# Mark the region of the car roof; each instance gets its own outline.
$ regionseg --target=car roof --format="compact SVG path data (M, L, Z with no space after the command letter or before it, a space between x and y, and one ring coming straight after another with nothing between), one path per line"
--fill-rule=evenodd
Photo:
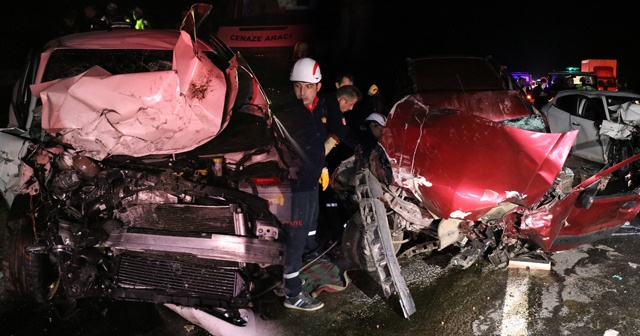
M413 73L415 82L414 84L418 92L427 91L431 91L454 90L458 91L475 90L506 90L506 85L499 68L493 63L491 57L482 57L459 55L442 56L438 55L409 59L407 60Z
M150 29L146 30L126 29L117 29L109 31L105 30L80 33L63 36L55 39L47 43L44 47L40 55L40 65L47 64L51 54L58 50L66 49L109 50L127 49L132 50L173 50L180 35L180 30ZM39 66L37 71L35 83L39 83L43 77L44 67ZM208 51L213 51L212 47L200 41L198 43L198 49Z
M81 33L63 36L51 41L45 45L43 53L50 52L57 49L137 49L160 50L169 50L173 49L180 34L179 30L154 30L119 29L110 31L97 31Z
M615 91L593 90L562 90L557 93L556 99L563 96L574 95L581 95L586 96L591 98L596 97L608 96L611 97L627 97L640 98L640 94L638 94L626 91Z

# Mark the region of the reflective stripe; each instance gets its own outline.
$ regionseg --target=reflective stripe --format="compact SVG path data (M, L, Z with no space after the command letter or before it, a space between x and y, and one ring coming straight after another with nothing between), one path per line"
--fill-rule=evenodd
M336 203L326 203L325 206L328 207L336 207L339 205Z
M299 276L299 272L297 270L296 272L287 274L284 274L284 278L287 279L291 279L296 277Z
M314 230L315 231L310 231L308 234L308 236L311 236L316 235L316 231Z

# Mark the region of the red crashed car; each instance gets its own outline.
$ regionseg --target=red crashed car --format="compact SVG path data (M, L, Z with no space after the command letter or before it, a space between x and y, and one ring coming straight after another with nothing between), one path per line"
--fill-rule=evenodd
M353 205L353 215L348 222L343 239L343 249L356 265L370 271L377 271L386 294L398 292L406 317L416 309L398 269L396 256L410 256L421 253L430 253L451 246L458 247L459 253L450 261L453 265L468 267L482 257L496 265L506 265L515 255L542 259L547 252L567 249L605 237L633 219L640 210L640 172L632 169L630 174L614 173L625 167L638 167L630 163L640 159L637 155L603 171L591 171L567 158L578 132L552 133L528 130L521 125L498 122L495 117L501 113L489 113L492 117L484 118L477 113L468 113L464 104L458 109L430 104L422 93L414 93L399 100L391 111L378 145L373 151L362 151L342 163L332 177L332 187ZM445 90L441 103L452 99L449 91ZM487 106L499 111L504 107L494 102Z

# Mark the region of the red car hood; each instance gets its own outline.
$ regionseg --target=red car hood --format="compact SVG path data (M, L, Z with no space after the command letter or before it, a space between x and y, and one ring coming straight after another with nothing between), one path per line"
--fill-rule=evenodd
M563 133L541 133L528 131L494 122L469 113L422 104L412 96L408 96L394 106L380 140L390 159L396 183L411 191L434 216L441 218L452 218L476 220L498 204L507 201L528 207L539 201L552 184L560 171L578 131Z
M418 99L425 104L438 106L442 108L454 109L477 115L490 120L499 122L505 120L529 116L531 112L527 107L527 103L518 91L512 90L501 90L499 91L472 91L468 92L452 91L423 92L415 96Z

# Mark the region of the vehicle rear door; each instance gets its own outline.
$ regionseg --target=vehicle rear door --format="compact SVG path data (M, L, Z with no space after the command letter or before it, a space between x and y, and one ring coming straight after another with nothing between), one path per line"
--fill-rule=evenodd
M595 97L582 96L578 104L578 113L570 115L570 126L572 130L580 130L572 149L572 153L577 156L596 162L605 163L604 148L605 144L599 135L598 128L602 121L606 119L605 105L601 96Z
M578 112L579 104L581 96L579 95L572 94L568 95L565 95L555 98L549 108L543 111L546 115L548 120L550 131L554 133L568 132L574 129L571 125L571 115L576 115Z

